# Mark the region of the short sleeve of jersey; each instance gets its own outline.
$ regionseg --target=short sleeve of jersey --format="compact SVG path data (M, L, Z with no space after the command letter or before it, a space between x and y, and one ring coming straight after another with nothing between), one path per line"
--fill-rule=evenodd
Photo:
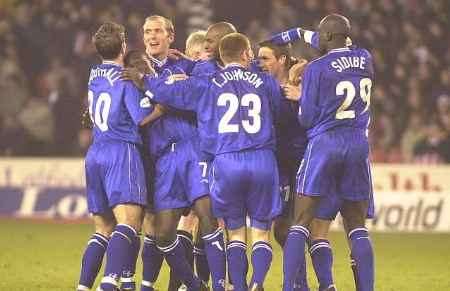
M375 73L374 72L373 60L372 56L370 52L364 49L364 52L368 61L367 64L368 64L367 68L370 76L369 76L373 81Z
M320 73L317 69L316 63L312 63L308 65L305 71L302 84L302 89L301 96L299 104L299 122L307 129L311 128L314 124L317 118L319 112L318 108L319 88Z
M144 118L151 113L153 107L150 102L150 98L143 96L139 89L130 82L125 80L124 87L124 101L127 109L133 121L138 126Z

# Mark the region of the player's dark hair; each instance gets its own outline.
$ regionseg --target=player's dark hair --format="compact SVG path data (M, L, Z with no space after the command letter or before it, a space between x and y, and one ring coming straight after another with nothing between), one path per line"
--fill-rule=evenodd
M122 50L122 46L126 39L124 26L113 22L107 22L102 24L94 35L92 39L97 52L104 59L114 59L118 57Z
M152 72L152 68L149 67L149 65L144 59L146 56L144 52L137 50L129 50L124 57L124 67L127 68L133 68L137 69L140 73L147 74L148 74Z
M249 39L245 35L238 33L232 33L225 36L220 40L219 47L219 51L220 57L224 62L228 62L239 61L242 53L251 47Z
M274 55L277 60L282 56L286 56L286 58L285 67L288 69L294 65L297 61L296 59L292 57L292 47L290 44L282 45L278 45L273 43L269 41L263 41L258 44L259 48L265 47L270 48L273 52Z
M124 59L124 67L136 67L139 62L142 58L143 52L142 52L138 50L130 50L125 54Z

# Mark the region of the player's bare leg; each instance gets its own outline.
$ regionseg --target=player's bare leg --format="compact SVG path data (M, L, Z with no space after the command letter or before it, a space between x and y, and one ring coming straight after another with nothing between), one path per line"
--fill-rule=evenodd
M374 258L373 251L368 231L365 226L365 222L367 215L368 205L368 201L355 201L345 200L342 207L341 212L343 218L346 222L346 226L348 230L348 236L351 246L351 255L356 264L358 291L374 291Z
M109 239L116 224L116 221L111 211L104 214L93 214L92 217L95 228L95 232L89 240L82 259L82 265L80 275L79 284L76 291L83 291L91 289L100 270L105 251L106 251Z
M248 288L246 279L248 270L248 259L246 254L247 244L246 227L245 225L241 227L233 230L228 228L227 231L228 240L227 249L227 256L228 268L230 280L233 284L234 290L238 290L240 291L249 289Z
M130 261L135 260L136 253L135 250L140 243L140 238L138 234L141 228L143 210L141 206L133 204L118 204L113 209L114 216L117 222L107 248L107 259L105 269L104 276L101 282L100 290L114 290L118 287L119 281L121 277L127 278L132 277L131 270L126 270L125 267L130 265Z
M194 202L194 210L199 220L199 227L202 233L202 238L204 242L206 255L211 273L212 283L213 290L221 291L225 289L225 279L226 261L224 241L223 229L219 227L218 221L212 214L211 207L211 203L209 195L205 195Z
M310 226L310 244L309 251L316 276L318 280L319 284L319 290L336 290L333 280L332 273L333 258L332 251L328 238L329 230L332 221L318 218L314 218Z
M152 291L155 289L153 287L158 277L164 257L161 251L157 247L156 240L155 217L154 213L146 210L143 223L142 228L145 235L143 248L141 253L143 268L143 273L141 285L141 291Z
M309 237L309 227L315 215L315 211L321 197L317 197L305 196L300 194L295 197L295 206L294 211L293 226L291 226L287 239L284 246L283 263L283 273L284 271L283 288L284 291L290 291L294 290L295 277L296 277L300 267L304 262L305 258L304 253L306 244Z

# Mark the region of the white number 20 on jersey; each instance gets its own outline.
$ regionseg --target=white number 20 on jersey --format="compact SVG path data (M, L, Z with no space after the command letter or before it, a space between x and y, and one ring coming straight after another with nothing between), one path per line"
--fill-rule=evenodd
M355 110L346 110L352 103L354 98L356 94L356 89L352 82L348 81L342 81L337 84L336 89L336 95L339 96L345 95L345 98L343 102L337 110L335 117L337 119L351 119L355 118ZM367 111L369 107L370 103L372 83L372 80L368 78L362 78L359 85L360 89L360 95L363 100L366 104L365 109L360 113L363 113Z
M107 122L109 114L111 103L111 97L108 93L104 92L99 94L99 96L95 105L95 112L94 112L93 104L94 94L92 91L88 91L89 114L93 123L102 131L108 131L108 124Z
M261 128L261 118L260 114L261 110L261 101L259 96L255 94L251 93L246 94L242 96L240 103L238 98L235 94L229 93L224 93L219 96L217 103L218 106L228 106L228 110L224 114L219 123L218 128L219 133L232 133L239 132L239 124L235 124L231 123L231 120L235 115L239 108L239 106L243 106L248 108L248 116L252 119L250 120L245 119L241 121L243 127L245 131L251 134L259 132Z

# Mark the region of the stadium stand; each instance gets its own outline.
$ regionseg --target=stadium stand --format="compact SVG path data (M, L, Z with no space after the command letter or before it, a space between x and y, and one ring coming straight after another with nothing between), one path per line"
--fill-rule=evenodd
M353 40L372 51L377 74L372 106L375 118L371 128L372 160L379 162L450 163L450 59L448 21L449 2L445 0L422 1L418 0L331 0L325 1L309 0L301 1L289 0L209 1L205 0L173 1L156 0L152 1L88 1L84 0L64 1L41 0L37 1L3 0L0 6L0 156L40 155L49 156L78 156L83 154L89 143L89 130L81 128L80 117L85 104L85 86L88 76L88 65L96 59L90 39L93 30L106 20L112 20L125 24L129 32L128 39L134 48L141 48L140 38L142 21L149 14L161 14L173 18L178 29L175 46L182 49L187 34L193 30L206 28L209 23L219 20L227 20L236 24L237 28L251 36L253 41L262 41L269 33L297 25L313 28L321 17L332 12L347 14L353 22ZM250 15L243 14L252 11Z

